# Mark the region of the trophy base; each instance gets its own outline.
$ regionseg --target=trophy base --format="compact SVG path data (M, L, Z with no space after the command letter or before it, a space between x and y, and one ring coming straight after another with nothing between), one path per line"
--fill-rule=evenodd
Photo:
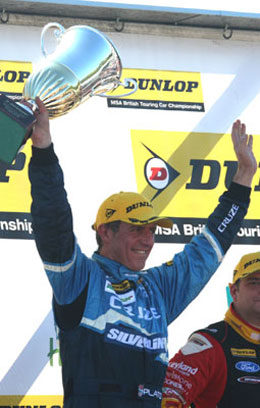
M24 108L20 105L4 95L0 93L0 160L6 163L11 164L20 148L25 143L29 136L33 125L35 122L35 116L28 111L26 107Z

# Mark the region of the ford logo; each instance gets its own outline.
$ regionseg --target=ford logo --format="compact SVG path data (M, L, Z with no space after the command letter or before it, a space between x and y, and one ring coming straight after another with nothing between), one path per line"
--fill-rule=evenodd
M235 368L239 370L244 372L253 373L258 372L260 370L260 366L257 364L253 362L247 361L241 361L237 363L236 362Z

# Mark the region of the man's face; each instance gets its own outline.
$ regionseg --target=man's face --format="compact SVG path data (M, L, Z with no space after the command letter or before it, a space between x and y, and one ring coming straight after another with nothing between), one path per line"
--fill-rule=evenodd
M235 308L242 318L251 324L259 326L260 324L260 272L256 272L251 274L245 278L240 280L239 286L233 285L231 287L231 294L233 298Z
M137 226L121 222L117 232L112 231L111 229L107 229L105 237L102 235L103 245L101 250L101 254L122 264L131 270L136 271L142 270L144 267L147 259L154 245L154 236L156 225L152 224L141 226Z

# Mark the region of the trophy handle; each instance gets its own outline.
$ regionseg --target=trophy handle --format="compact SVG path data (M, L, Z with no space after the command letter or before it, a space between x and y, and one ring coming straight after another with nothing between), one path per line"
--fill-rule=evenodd
M138 84L137 84L136 80L135 80L131 78L125 78L124 81L124 83L120 82L118 82L118 85L121 85L125 87L129 84L133 84L134 85L134 89L127 93L119 95L107 95L106 93L94 94L94 90L92 88L91 96L97 96L111 98L118 98L128 96L136 92L138 88Z
M46 24L42 30L41 37L41 45L42 55L43 53L44 57L47 57L47 52L45 48L45 35L47 30L54 27L58 28L59 29L54 31L54 36L58 39L60 38L61 34L65 32L65 28L60 24L56 22L53 22L51 23Z

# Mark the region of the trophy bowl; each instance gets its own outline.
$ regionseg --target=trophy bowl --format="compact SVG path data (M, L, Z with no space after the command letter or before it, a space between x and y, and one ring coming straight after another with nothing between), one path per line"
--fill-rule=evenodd
M82 25L73 26L66 30L59 23L49 23L44 28L42 32L42 51L46 58L39 66L37 70L30 75L24 86L23 95L26 100L35 100L37 95L44 103L49 113L50 118L57 117L65 114L82 103L90 97L95 95L108 96L104 94L111 91L121 84L120 79L122 71L122 64L118 53L112 42L101 32L91 27ZM58 38L58 45L56 49L53 53L46 56L44 42L46 31L52 27L56 27L59 31L56 35Z

